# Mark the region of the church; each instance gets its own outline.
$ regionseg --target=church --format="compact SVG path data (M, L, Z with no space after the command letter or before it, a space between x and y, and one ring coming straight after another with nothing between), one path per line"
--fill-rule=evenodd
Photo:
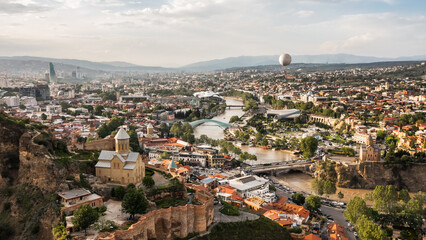
M366 145L364 145L362 144L360 148L360 162L376 161L380 161L381 157L381 153L380 149L377 145L373 144L373 140L371 136L372 135L369 135L366 141Z
M95 166L96 170L96 176L107 183L113 183L126 185L131 183L136 184L142 181L145 175L145 166L141 156L139 153L130 151L130 137L126 131L122 128L121 128L115 136L115 151L102 150L98 158L98 162Z

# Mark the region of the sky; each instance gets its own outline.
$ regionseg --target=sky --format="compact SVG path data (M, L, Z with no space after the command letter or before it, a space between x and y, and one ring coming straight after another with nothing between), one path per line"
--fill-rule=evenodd
M365 56L390 57L426 55L426 0L421 0L0 0L0 56L31 56L81 59L93 61L122 61L149 66L178 67L194 62L240 56L277 55L286 52L295 55L307 55L345 53Z

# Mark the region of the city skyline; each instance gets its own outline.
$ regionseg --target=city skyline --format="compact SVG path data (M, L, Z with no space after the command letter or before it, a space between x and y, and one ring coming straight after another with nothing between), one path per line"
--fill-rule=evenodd
M45 57L86 59L93 61L124 61L142 65L177 67L194 62L238 56L275 55L285 52L296 55L309 54L326 54L345 53L359 55L382 57L395 57L425 54L426 26L426 3L418 1L382 0L373 1L355 0L348 1L330 0L276 1L239 0L229 1L216 0L212 1L179 0L157 1L91 0L72 1L68 0L7 0L0 3L0 25L4 31L0 34L0 51L7 56L29 55Z

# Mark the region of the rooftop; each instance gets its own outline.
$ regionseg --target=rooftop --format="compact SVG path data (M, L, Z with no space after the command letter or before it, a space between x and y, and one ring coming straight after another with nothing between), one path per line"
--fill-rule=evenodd
M74 189L69 191L63 192L58 193L59 196L66 200L67 200L79 197L84 196L91 194L90 191L83 188L78 188L80 189Z
M126 131L125 132L124 128L121 127L117 134L116 134L114 138L118 140L130 139L130 137Z

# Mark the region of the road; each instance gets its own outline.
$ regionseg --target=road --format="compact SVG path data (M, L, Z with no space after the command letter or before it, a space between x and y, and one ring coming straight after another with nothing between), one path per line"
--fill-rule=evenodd
M333 207L323 206L321 208L322 213L329 214L327 215L332 216L335 222L345 227L345 233L347 237L351 240L356 240L355 236L354 236L353 232L349 231L346 220L343 214L344 209L338 209ZM288 198L289 199L291 199L292 194L277 188L276 195L279 197L284 196ZM306 198L306 194L304 192L304 194Z

